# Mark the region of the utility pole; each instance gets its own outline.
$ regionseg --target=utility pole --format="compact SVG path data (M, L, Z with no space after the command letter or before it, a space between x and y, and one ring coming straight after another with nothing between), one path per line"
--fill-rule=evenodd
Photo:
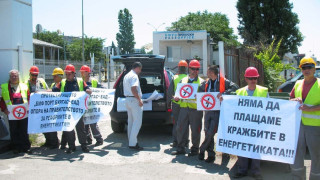
M82 64L85 64L84 49L84 22L83 7L83 0L82 1Z

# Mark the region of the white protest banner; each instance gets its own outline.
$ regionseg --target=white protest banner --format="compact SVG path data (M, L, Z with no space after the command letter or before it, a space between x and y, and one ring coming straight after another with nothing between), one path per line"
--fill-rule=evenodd
M87 108L87 104L86 103L89 96L84 92L41 92L30 95L29 111L28 132L29 134L49 132L62 131L69 131L73 130L75 126L84 113Z
M177 86L175 93L175 96L180 98L183 99L195 99L195 96L197 92L198 88L198 84L192 83L178 83Z
M217 97L217 95L220 93L218 92L205 92L201 93L197 93L196 98L197 96L197 110L206 111L220 110L220 101Z
M21 120L28 117L28 112L27 114L28 109L28 105L26 102L25 104L13 105L8 105L7 108L10 113L9 112L8 119L11 120Z
M83 116L84 123L87 124L91 124L96 123L101 120L107 117L113 106L115 89L111 89L93 88L89 88L92 90L92 94L90 96L88 100L88 109Z
M282 100L278 99L243 96L230 96L223 96L223 100L221 107L217 141L216 146L217 151L241 156L250 158L274 161L293 164L295 157L301 118L301 110L298 109L299 103L295 101Z

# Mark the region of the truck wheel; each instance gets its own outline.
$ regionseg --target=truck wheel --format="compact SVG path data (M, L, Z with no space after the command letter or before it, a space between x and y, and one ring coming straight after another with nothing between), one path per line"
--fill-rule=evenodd
M113 132L117 133L121 133L124 132L125 126L125 124L123 123L118 123L111 120L111 127L113 131Z

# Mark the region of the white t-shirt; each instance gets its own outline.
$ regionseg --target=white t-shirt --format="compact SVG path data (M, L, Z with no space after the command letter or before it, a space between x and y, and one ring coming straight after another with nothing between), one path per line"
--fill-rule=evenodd
M139 95L140 99L142 96L142 94L140 86L140 82L137 74L132 70L130 72L126 74L123 80L123 86L124 92L124 96L134 96L131 90L131 87L135 86L137 87L137 91Z

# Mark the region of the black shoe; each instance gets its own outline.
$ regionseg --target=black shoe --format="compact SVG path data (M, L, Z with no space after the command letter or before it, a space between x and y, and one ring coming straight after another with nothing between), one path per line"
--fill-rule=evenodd
M68 154L70 154L76 151L76 150L75 146L74 148L68 148L66 152Z
M215 156L211 156L209 157L204 161L207 163L213 163L215 160Z
M66 145L61 145L60 148L62 150L66 149Z
M103 145L103 141L97 141L95 144L95 146L98 146Z
M171 155L182 155L186 154L186 151L184 150L175 150L177 151L173 151L172 150Z
M233 178L241 178L247 176L247 174L243 173L237 173L233 175Z
M13 154L19 154L20 152L21 151L17 149L13 149L12 153L13 151Z
M169 144L171 145L169 146L173 147L177 147L177 143L175 142Z
M200 160L204 160L204 153L200 152L198 156L199 161Z
M90 152L89 148L85 145L81 145L82 151L86 153Z
M59 148L59 144L55 144L57 145L53 145L49 146L49 149L55 149Z
M262 178L261 174L253 174L252 177L256 180L263 180L263 176Z
M21 151L24 153L31 154L33 153L30 149L26 149Z
M192 152L188 153L188 157L190 157L195 156L199 154L197 151L190 151Z
M136 146L129 146L129 148L135 150L139 151L145 149L142 147L140 147L137 143Z
M92 140L87 140L87 145L91 145L92 144Z

